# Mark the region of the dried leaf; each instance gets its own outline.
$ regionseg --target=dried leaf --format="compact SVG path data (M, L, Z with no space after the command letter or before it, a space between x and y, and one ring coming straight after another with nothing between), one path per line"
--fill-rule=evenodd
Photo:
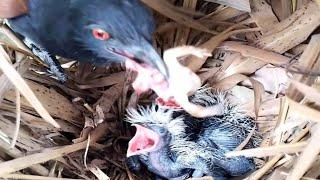
M272 32L267 34L261 38L256 42L256 46L261 48L280 53L283 53L297 45L306 40L311 33L320 25L320 12L319 14L320 7L315 4L317 3L311 1L306 4L301 8L293 13L290 17L276 25L270 30Z
M1 69L11 82L21 93L29 102L36 110L43 119L54 126L58 128L60 127L58 123L54 120L35 95L20 75L9 63L10 59L6 58L6 53L2 47L0 47L0 50L2 58L1 60L0 67Z
M256 29L247 29L237 30L231 31L239 25L236 25L229 28L218 35L213 37L209 40L201 45L199 47L203 49L207 49L210 52L212 52L216 47L230 36L235 34L247 32L252 31L258 30ZM186 61L190 69L195 72L199 70L205 62L208 59L206 58L192 57Z
M293 1L291 0L271 0L271 5L277 16L280 20L280 21L284 19L289 17L291 15L293 8Z
M186 180L214 180L214 178L210 176L203 176L205 177L197 178L189 178Z
M30 155L18 158L8 161L1 163L0 164L0 174L1 178L4 175L21 170L22 169L29 167L33 165L41 163L64 156L65 155L86 148L87 144L87 141L85 141L80 143L64 146L64 147L48 149L44 152ZM106 123L102 123L97 127L95 128L91 134L91 143L95 142L101 137L106 134L109 126L110 125Z
M202 31L214 34L216 34L216 32L210 30L210 29L198 22L189 17L175 11L175 7L166 1L160 0L140 0L144 3L149 6L163 15L176 21L177 22L186 26L189 27Z
M6 76L7 75L2 74L0 77L0 85L1 83L0 90L0 104L3 99L5 95L6 92L12 88L13 88L13 86L10 81ZM29 67L30 63L29 63L25 60L23 61L19 61L13 65L13 66L17 67L17 71L21 74L24 74L27 70Z
M33 137L32 138L32 134L24 129L20 129L18 138L17 139L16 146L20 148L28 151L34 151L42 149L42 144L43 146L44 142ZM15 129L15 124L8 119L0 115L1 119L0 120L0 131L6 135L7 137L5 138L9 141L7 142L10 143L10 140L14 137L14 133L16 132L12 131ZM1 138L5 139L4 137Z
M119 99L120 95L122 95L123 82L118 84L117 84L113 86L104 92L104 93L99 100L95 103L95 107L99 105L102 109L104 114L105 114L105 117L107 117L107 113L110 111L112 106L117 99ZM97 118L99 117L97 116L96 116Z
M100 180L110 180L110 178L102 171L97 166L93 165L90 166L92 167L87 168Z
M1 75L0 78L0 85L1 83L0 90L0 102L2 102L4 94L10 89L12 88L12 84L11 84L9 79L4 75Z
M320 135L319 137L320 131L320 126L318 123L316 126L316 131L313 133L307 146L303 152L299 157L296 163L295 164L294 168L291 172L287 178L287 180L299 180L311 166L312 164L317 158L320 151Z
M275 16L271 7L265 0L252 0L251 3L252 13L251 11L250 15L254 21L261 29L262 34L263 34L275 24L278 23L278 20L276 16Z
M45 162L49 160L57 158L75 151L80 150L86 147L86 141L81 143L66 146L58 149L54 148L55 149L49 149L45 152L39 153L34 154L8 161L4 162L0 164L0 176L2 176L10 173L15 172L33 165Z
M30 175L16 174L10 174L8 175L4 175L1 177L11 179L16 179L33 180L81 180L83 179L78 179L62 178L49 177L41 176Z
M318 159L312 166L305 175L306 177L315 178L319 177L320 173L319 168L320 170L320 160Z
M246 45L245 45L242 43L232 41L228 41L223 43L218 47L228 51L233 51L241 53L242 56L247 57L255 58L266 63L269 63L277 65L281 65L289 63L290 59L282 55L276 53Z
M299 66L307 71L311 72L312 71L319 71L320 67L320 34L312 36L312 37L310 42L306 49L299 59ZM298 81L302 82L308 85L312 85L315 81L317 77L310 76L309 74L294 74L294 79ZM300 92L296 91L294 87L290 86L287 94L289 97L295 100L299 101L303 98Z
M249 176L249 179L252 179L257 180L261 178L264 174L268 172L268 170L272 168L284 155L282 154L274 156L274 157L270 160L261 168ZM308 126L300 132L299 133L290 143L297 143L299 141L309 132L310 126Z
M90 80L89 83L88 83L84 85L79 85L77 86L81 89L88 89L102 87L110 86L116 84L123 82L125 77L125 72L120 72L118 73L114 73L106 77Z
M182 27L178 27L177 31L176 32L175 42L174 47L179 46L187 44L188 38L190 34L191 30L190 28ZM191 10L195 10L195 9L197 5L198 0L185 0L183 3L183 7L187 8Z
M21 95L19 91L17 89L16 92L16 123L15 132L13 136L11 144L11 148L14 148L18 137L20 127L21 119Z
M261 157L273 156L284 153L289 154L297 153L302 151L308 143L306 142L298 142L300 143L288 144L283 144L274 146L258 148L241 150L242 151L235 151L229 152L225 154L228 157L234 157L239 156L252 157L263 158Z
M0 140L0 146L3 152L4 152L13 158L17 158L25 156L25 152L23 152L16 148L11 148L9 143L5 142L2 140ZM48 169L47 169L41 165L37 164L30 167L31 170L36 173L43 176L47 176L49 173Z
M27 48L25 44L17 37L16 36L12 31L12 30L8 28L5 26L0 26L0 31L1 33L9 38L17 48L17 50L22 50L20 51L24 54L27 54L31 56L33 55L33 54L29 48ZM9 1L11 0L7 0Z
M304 96L310 100L315 102L320 103L320 91L319 91L316 89L299 82L294 80L292 80L291 83L291 85L301 92Z
M318 110L314 109L311 108L305 105L298 103L295 101L287 97L288 103L289 101L290 108L291 109L289 109L292 114L293 112L295 116L298 116L302 118L307 118L305 119L311 120L316 122L320 122L320 112Z
M214 12L207 15L201 18L201 21L210 20L210 22L221 22L229 20L242 15L246 13L230 7L228 7L226 8L219 9Z
M226 77L235 74L242 74L249 75L255 72L263 66L265 65L265 62L252 58L245 58L241 56L237 58L236 57L231 55L232 56L227 55L225 58L225 61L229 61L227 60L233 61L228 68L227 68L223 71L221 71L222 77ZM223 64L223 68L225 65L226 64Z
M36 83L32 81L27 80L25 81L34 93L39 100L40 100L43 106L52 116L69 121L75 124L80 124L79 119L81 118L81 114L79 110L75 108L75 106L65 97L52 88L48 88L40 84ZM5 95L6 100L14 101L15 97L15 91L13 90L9 90ZM24 108L28 107L32 108L31 104L28 101L25 97L21 99L21 104Z
M192 64L192 69L200 74L202 83L207 83L212 86L222 80L224 88L232 88L233 99L247 115L252 117L257 113L255 92L250 78L262 84L265 90L256 121L258 131L264 136L262 147L267 147L247 150L262 157L266 155L274 156L255 160L258 168L262 167L248 178L253 179L285 179L294 167L300 153L306 147L296 148L296 144L308 142L315 132L309 128L319 120L319 97L319 48L316 41L310 39L310 34L319 34L317 26L318 9L317 0L250 0L251 14L234 8L249 0L230 1L226 0L184 0L180 1L168 0L143 0L150 3L162 13L154 13L158 30L155 35L154 46L159 53L178 45L201 46L215 53L212 58L186 59L187 65ZM77 142L84 142L89 135L95 140L105 134L109 134L102 144L93 143L88 154L88 159L96 159L97 154L105 154L103 164L90 162L99 168L95 172L99 173L101 168L112 179L151 179L148 173L131 174L121 163L126 146L122 144L128 140L131 130L121 120L125 115L125 110L128 106L149 105L156 96L150 91L140 96L132 92L130 76L124 75L123 66L97 67L66 63L64 57L60 59L71 80L66 84L61 84L46 75L44 64L31 59L37 59L6 26L1 26L0 39L9 56L16 62L13 66L24 78L32 81L29 85L51 115L56 118L61 128L57 129L45 122L35 111L26 99L22 97L21 117L22 123L17 141L16 149L8 149L14 135L14 121L16 117L14 91L7 92L10 88L14 87L4 74L0 72L0 99L2 94L7 96L0 104L0 155L0 162L35 153L47 148L69 143L70 138L79 136L85 117L101 121L98 127L94 125L84 129ZM98 179L83 166L83 151L74 152L66 159L59 157L45 164L51 171L38 164L10 176L19 179L46 179L54 177L71 177L87 179ZM317 179L320 173L319 162L312 163L309 171L301 178ZM285 92L286 86L280 88L293 74L296 79L292 81L288 94L293 93L294 97L287 98ZM243 42L243 44L232 44L226 49L216 47L227 38L231 43ZM229 3L232 7L211 3L211 1ZM31 173L41 174L41 176L22 175L18 173ZM81 96L82 101L68 101ZM65 113L69 108L76 113ZM283 63L278 59L289 57ZM24 73L18 68L30 69ZM304 52L296 64L296 57L300 56ZM296 154L282 155L287 152ZM311 105L302 104L300 100ZM100 179L108 177L103 174ZM231 75L248 77L232 77ZM30 65L22 64L27 61ZM253 29L241 29L257 27ZM241 179L247 177L236 177Z
M229 6L239 10L249 12L251 11L250 4L249 0L239 0L235 1L231 0L207 0L205 1L213 2Z

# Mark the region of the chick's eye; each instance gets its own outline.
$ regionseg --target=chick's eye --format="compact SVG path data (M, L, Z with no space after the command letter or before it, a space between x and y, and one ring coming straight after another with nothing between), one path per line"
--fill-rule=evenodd
M95 29L93 29L92 32L93 36L97 39L102 40L108 40L110 37L109 33L108 33L105 31L101 29L97 28Z
M164 134L165 133L165 129L163 128L161 128L157 131L161 134Z

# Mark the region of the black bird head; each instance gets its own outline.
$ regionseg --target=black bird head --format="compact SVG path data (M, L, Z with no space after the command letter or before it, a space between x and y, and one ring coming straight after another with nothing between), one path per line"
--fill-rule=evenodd
M155 26L151 12L138 0L93 0L88 3L88 1L80 0L74 4L72 17L78 21L76 30L78 35L77 39L80 41L82 46L93 53L98 57L102 59L106 59L116 61L133 61L145 67L157 68L166 77L168 74L167 69L162 59L153 47L151 41Z

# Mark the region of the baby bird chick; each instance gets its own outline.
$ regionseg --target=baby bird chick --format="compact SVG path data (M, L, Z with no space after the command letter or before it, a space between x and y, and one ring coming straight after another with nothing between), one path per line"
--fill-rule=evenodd
M206 107L215 106L220 106L223 110L222 115L217 115L204 118L195 118L183 110L175 109L170 109L154 105L148 108L141 108L138 110L130 109L128 112L128 121L134 124L137 130L135 136L130 140L127 155L130 167L137 171L141 166L139 163L146 165L150 171L163 178L170 179L183 179L190 176L195 177L201 177L205 175L212 176L218 179L222 179L235 176L240 176L256 168L252 158L238 157L227 158L224 154L234 150L244 141L255 128L255 125L252 119L239 110L238 106L231 103L230 94L220 93L215 93L210 89L199 89L194 95L189 98L192 103ZM255 132L245 147L246 148L252 148L258 146L261 137Z

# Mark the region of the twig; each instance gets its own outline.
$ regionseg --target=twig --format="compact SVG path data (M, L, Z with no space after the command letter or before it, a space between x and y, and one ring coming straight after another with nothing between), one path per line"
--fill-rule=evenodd
M251 180L257 180L259 179L270 169L285 155L281 154L274 157L269 161L261 168L252 174L249 178ZM290 143L297 143L299 141L309 132L311 125L309 125L298 134Z
M16 124L14 134L12 140L10 149L11 148L12 150L15 146L18 136L20 127L21 117L21 98L20 93L16 88L15 92L16 90Z
M257 148L250 149L246 149L241 151L234 151L226 153L225 155L228 157L242 156L249 157L259 157L257 158L271 156L277 155L281 153L287 153L285 154L292 153L297 153L303 150L303 148L305 148L308 143L306 142L298 142L300 143L288 144L283 144L274 146Z
M304 177L301 177L300 180L319 180L315 178ZM281 174L286 175L284 176L289 176L289 173L282 171Z
M84 155L84 165L87 169L88 168L87 163L87 157L89 149L90 143L90 134L89 132L88 137L87 143Z
M12 173L31 166L37 164L41 163L64 156L65 155L76 151L81 150L87 147L87 141L86 141L79 143L65 146L58 148L59 149L55 148L50 149L46 152L44 152L22 157L12 160L4 162L0 164L0 178L4 175ZM96 141L106 133L108 128L108 124L106 123L100 123L98 127L94 129L94 130L91 134L91 141L94 142Z
M127 173L129 180L136 180L133 175L130 171L126 164L125 165L126 173Z
M320 91L317 89L300 82L293 80L291 80L291 85L293 85L299 92L303 93L303 96L304 94L306 98L310 100L315 102L320 103Z
M294 70L288 69L287 71L291 73L304 75L313 76L320 76L320 73L315 71L304 70L302 69Z
M175 11L176 10L172 9L176 7L166 1L160 0L140 0L144 3L155 10L167 17L173 19L173 20L186 26L189 27L205 32L207 32L212 34L216 34L218 33L212 30L211 30L202 24L183 14Z
M308 119L319 123L320 121L320 112L315 109L309 107L299 103L295 101L290 98L287 97L286 99L288 102L290 106L289 112L290 111L294 111L297 116L302 117L308 118Z
M21 179L28 180L81 180L83 179L78 179L62 178L49 177L41 176L28 175L18 174L11 174L7 175L3 175L2 178L11 179L19 179L23 180Z
M96 165L91 165L93 166L89 167L89 170L100 180L110 180L110 179L102 170L101 172L101 168L100 170Z
M0 48L0 58L1 63L0 64L0 68L3 72L8 78L11 82L20 92L28 101L31 105L32 104L35 109L44 120L57 128L60 128L59 124L54 120L35 95L31 89L18 72L14 69L10 63L10 59L7 58L9 57L1 45Z
M26 47L24 43L20 42L22 41L16 37L10 29L5 26L0 26L0 29L1 33L2 33L8 37L9 39L13 41L13 42L18 48L23 50L24 51L28 52L29 54L33 54L30 50L30 49Z
M203 176L205 177L195 178L189 178L186 180L214 180L214 178L210 176Z
M50 149L46 152L38 153L8 161L4 162L0 164L0 174L1 178L4 175L21 170L22 169L29 167L33 165L45 162L65 155L85 148L87 144L87 141L85 141L80 143L66 146L58 148L58 149L54 148Z
M256 123L255 125L252 129L251 131L243 142L239 145L238 146L234 151L231 152L237 151L240 151L241 150L247 145L251 138L254 134L256 131Z
M22 152L16 148L10 149L10 144L2 140L0 140L0 143L1 151L3 151L11 157L14 158L18 158L24 156L26 155L24 154L26 153ZM49 170L42 166L37 164L29 167L32 171L33 172L38 175L44 176L48 176L49 172Z
M297 180L301 178L305 173L312 165L315 160L316 160L318 155L320 151L320 145L319 140L320 142L320 135L319 137L320 131L320 126L318 123L316 126L316 131L312 133L312 137L311 137L310 141L301 155L295 164L294 168L290 174L286 179L289 180Z

